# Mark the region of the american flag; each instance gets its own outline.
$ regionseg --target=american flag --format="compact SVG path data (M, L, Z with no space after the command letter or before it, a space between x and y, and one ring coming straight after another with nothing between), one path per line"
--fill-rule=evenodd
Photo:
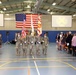
M31 28L31 14L15 14L16 22L16 28L22 28L24 26L26 28ZM38 15L36 14L32 14L32 19L34 28L37 28L38 22ZM24 22L25 19L25 24Z

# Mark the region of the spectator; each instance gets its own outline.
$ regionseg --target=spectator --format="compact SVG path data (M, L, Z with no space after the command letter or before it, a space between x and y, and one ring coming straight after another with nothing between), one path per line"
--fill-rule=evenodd
M0 33L0 49L2 46L2 35Z
M75 33L72 39L72 46L73 50L72 51L73 56L75 56L76 54L76 33Z
M72 54L70 53L72 53L71 48L71 47L72 35L70 31L66 39L66 41L68 48L68 53Z

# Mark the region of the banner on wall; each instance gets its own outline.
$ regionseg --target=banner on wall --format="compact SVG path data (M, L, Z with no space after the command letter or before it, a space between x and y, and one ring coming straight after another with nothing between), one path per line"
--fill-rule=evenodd
M72 27L72 16L70 15L52 15L52 27Z
M0 14L0 26L4 26L3 23L3 14Z

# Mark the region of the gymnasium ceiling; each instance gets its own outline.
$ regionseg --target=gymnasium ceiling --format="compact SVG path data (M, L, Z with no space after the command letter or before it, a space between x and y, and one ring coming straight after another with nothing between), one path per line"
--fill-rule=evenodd
M76 14L76 0L0 0L0 13L10 14L13 13L23 13L21 12L26 13L32 13L47 14L60 14L64 15L64 14L68 15L72 15Z

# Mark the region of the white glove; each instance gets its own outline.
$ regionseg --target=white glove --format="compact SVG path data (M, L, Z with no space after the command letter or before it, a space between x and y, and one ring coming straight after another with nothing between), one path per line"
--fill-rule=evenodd
M33 41L30 42L33 43Z
M22 44L23 43L19 44L22 45Z
M69 46L69 43L67 43L67 46Z
M26 44L26 41L25 42Z

